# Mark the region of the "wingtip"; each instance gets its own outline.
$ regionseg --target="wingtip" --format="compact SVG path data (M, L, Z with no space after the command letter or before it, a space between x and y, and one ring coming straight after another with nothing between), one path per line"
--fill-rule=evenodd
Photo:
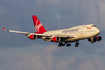
M7 30L3 27L2 26L3 30Z

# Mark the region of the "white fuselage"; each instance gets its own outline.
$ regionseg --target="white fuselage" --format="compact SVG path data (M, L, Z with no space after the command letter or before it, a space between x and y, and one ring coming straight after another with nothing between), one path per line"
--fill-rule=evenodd
M76 26L71 28L58 30L48 31L43 34L48 34L52 35L52 37L58 34L59 35L63 35L67 36L65 35L70 36L74 36L74 38L69 38L64 41L72 41L84 39L89 39L87 38L93 37L99 34L100 32L100 31L97 27L96 28L94 24L90 24L88 25L84 25Z
M32 16L35 29L35 32L34 33L26 32L12 30L8 30L3 27L3 30L6 31L17 33L21 34L25 34L25 37L26 35L29 39L33 40L38 39L44 39L42 40L47 41L59 43L58 46L62 46L66 45L67 46L71 46L70 42L71 43L72 42L76 42L75 48L76 46L77 48L79 44L78 41L84 39L88 39L89 42L93 43L97 41L101 41L102 37L97 35L101 32L100 31L94 24L82 25L76 26L71 28L65 29L56 30L48 31L46 30L39 20L36 15L34 15Z

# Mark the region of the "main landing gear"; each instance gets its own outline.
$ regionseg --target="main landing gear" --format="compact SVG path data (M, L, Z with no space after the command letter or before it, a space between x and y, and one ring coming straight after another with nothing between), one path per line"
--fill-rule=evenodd
M64 46L66 45L62 43L64 42L59 42L58 47Z
M71 46L72 45L68 42L65 42L65 43L67 47Z
M71 44L66 44L67 47L71 46Z
M59 42L58 47L61 47L66 45L68 47L72 45L68 42L62 43L64 42ZM76 41L75 47L78 47L79 43L77 42Z
M76 42L75 47L78 47L79 43Z
M59 42L58 47L65 46L65 44L66 44L67 48L68 47L72 45L68 43L65 43L63 45L63 42Z

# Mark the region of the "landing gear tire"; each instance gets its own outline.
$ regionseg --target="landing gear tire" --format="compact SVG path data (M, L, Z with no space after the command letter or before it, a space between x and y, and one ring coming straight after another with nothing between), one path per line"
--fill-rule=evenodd
M65 44L61 43L60 44L59 42L58 47L65 46Z
M71 44L66 44L67 47L71 46Z
M65 44L59 44L58 47L65 46Z
M75 47L78 47L79 43L76 43Z
M61 44L58 44L58 47L61 47Z
M78 45L75 45L75 47L78 47Z

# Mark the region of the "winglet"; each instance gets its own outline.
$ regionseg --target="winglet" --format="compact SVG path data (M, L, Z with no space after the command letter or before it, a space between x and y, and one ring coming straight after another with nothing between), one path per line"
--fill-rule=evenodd
M2 26L3 30L7 30L3 27Z

